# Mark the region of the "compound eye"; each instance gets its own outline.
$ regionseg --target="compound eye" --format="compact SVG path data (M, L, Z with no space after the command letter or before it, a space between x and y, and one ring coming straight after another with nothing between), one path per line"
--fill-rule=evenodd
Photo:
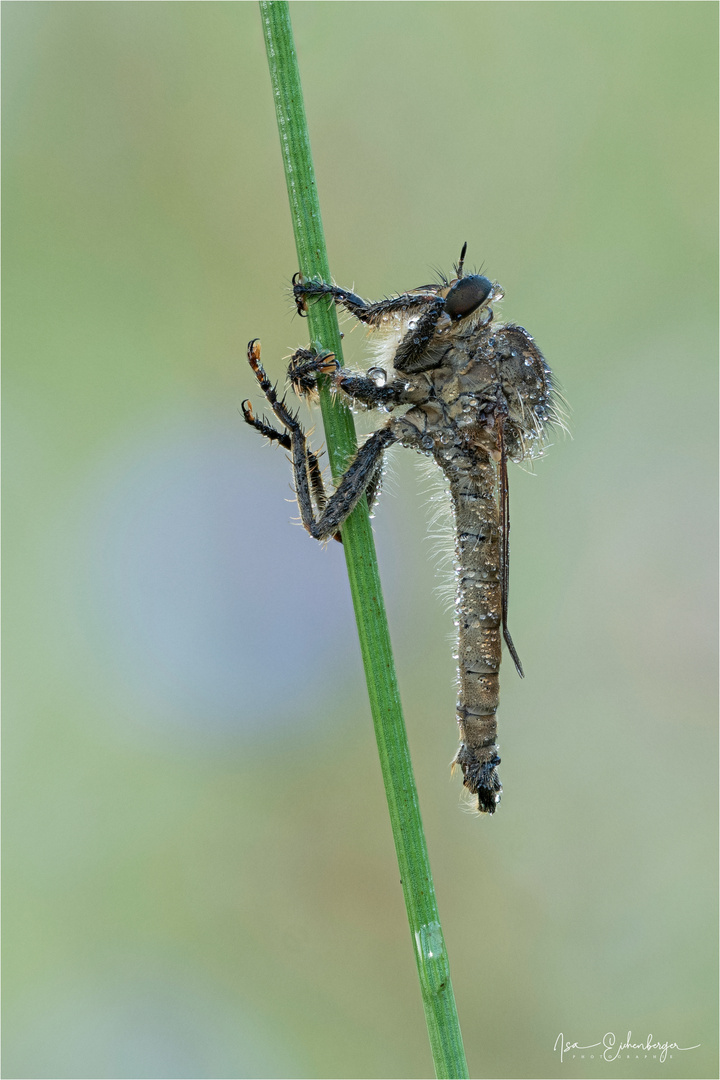
M486 277L478 275L469 275L460 279L450 290L445 301L445 310L452 319L460 319L468 316L480 306L488 297L492 290L492 283Z

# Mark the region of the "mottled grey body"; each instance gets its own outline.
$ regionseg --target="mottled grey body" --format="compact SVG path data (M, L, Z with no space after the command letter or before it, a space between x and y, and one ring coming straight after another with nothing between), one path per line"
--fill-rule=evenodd
M455 550L458 687L457 715L461 744L454 762L463 769L465 785L479 798L479 809L492 813L500 797L496 715L499 702L499 670L501 661L503 533L501 519L501 439L505 440L507 455L517 459L530 455L551 409L550 372L529 335L519 327L489 325L482 329L467 327L452 338L437 367L408 380L405 399L415 403L403 418L391 421L401 443L432 455L447 479L455 520Z
M245 420L292 451L298 500L304 526L320 541L335 535L364 492L372 504L377 494L384 451L395 441L434 458L446 477L455 517L456 620L458 631L458 720L461 744L454 762L462 768L464 785L478 797L478 810L493 813L500 798L496 715L498 706L501 641L503 635L521 675L522 669L507 629L508 533L507 459L520 460L538 453L547 424L556 419L550 370L529 334L519 326L494 324L491 303L503 296L499 286L478 275L462 276L463 251L455 279L373 304L335 286L317 282L295 283L295 297L302 312L307 298L328 295L370 327L395 334L390 358L396 373L390 378L351 373L337 367L332 358L300 349L292 359L288 375L297 392L312 393L318 371L331 374L335 388L359 404L389 410L409 405L404 415L391 418L366 441L330 499L325 494L317 464L296 417L276 397L259 363L259 346L251 341L249 360L284 431L276 432L244 406Z

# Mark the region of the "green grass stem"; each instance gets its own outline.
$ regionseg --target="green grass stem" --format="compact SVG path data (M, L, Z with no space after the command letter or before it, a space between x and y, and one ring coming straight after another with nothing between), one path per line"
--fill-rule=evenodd
M342 527L342 537L377 743L406 908L418 970L429 1037L437 1078L466 1078L468 1073L450 976L448 959L438 912L404 722L367 505L364 497ZM304 278L317 277L329 282L330 277L301 86L288 5L284 0L259 0L299 265ZM352 413L322 386L320 399L331 470L336 481L357 449ZM332 302L324 299L309 306L308 321L313 345L332 351L342 364L342 347L336 312Z

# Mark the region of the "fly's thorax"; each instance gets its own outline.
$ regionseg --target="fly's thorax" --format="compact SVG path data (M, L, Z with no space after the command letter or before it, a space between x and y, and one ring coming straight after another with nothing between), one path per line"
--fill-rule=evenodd
M506 434L508 455L517 460L537 454L541 448L548 424L554 421L552 374L533 338L521 327L507 325L496 329L491 338L492 359L497 368L498 379L507 408Z
M422 404L415 405L395 421L395 432L400 442L434 458L449 480L456 475L462 475L472 471L475 467L477 456L465 432L452 416L447 406L437 396L432 401L426 389L422 394Z
M475 360L466 348L453 348L449 354L450 363L429 374L431 379L431 395L442 411L444 423L464 428L476 422L483 411L484 406L493 401L496 395L497 375L492 365L484 360Z

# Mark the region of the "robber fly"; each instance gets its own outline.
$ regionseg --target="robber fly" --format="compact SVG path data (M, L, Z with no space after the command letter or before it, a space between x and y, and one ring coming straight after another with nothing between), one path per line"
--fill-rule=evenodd
M500 285L479 274L463 274L465 244L453 278L371 304L348 290L316 280L293 279L294 298L301 316L314 299L327 296L366 326L390 339L392 375L378 368L357 374L341 368L332 354L300 349L291 357L287 377L297 395L314 396L319 372L330 377L332 386L353 404L390 412L405 405L405 413L390 418L365 441L330 496L326 493L319 465L295 413L277 393L261 366L259 341L249 342L248 360L281 430L256 417L248 401L242 403L244 419L263 435L290 451L301 520L310 535L321 542L340 535L342 524L365 493L371 510L378 494L385 451L396 442L433 458L443 472L450 493L455 521L456 624L458 628L458 720L461 744L452 765L462 769L464 786L477 798L478 811L493 814L501 797L496 719L502 637L521 677L524 671L508 629L509 529L507 460L521 461L540 454L549 425L562 423L550 370L530 334L520 326L494 323L493 304L504 296Z

